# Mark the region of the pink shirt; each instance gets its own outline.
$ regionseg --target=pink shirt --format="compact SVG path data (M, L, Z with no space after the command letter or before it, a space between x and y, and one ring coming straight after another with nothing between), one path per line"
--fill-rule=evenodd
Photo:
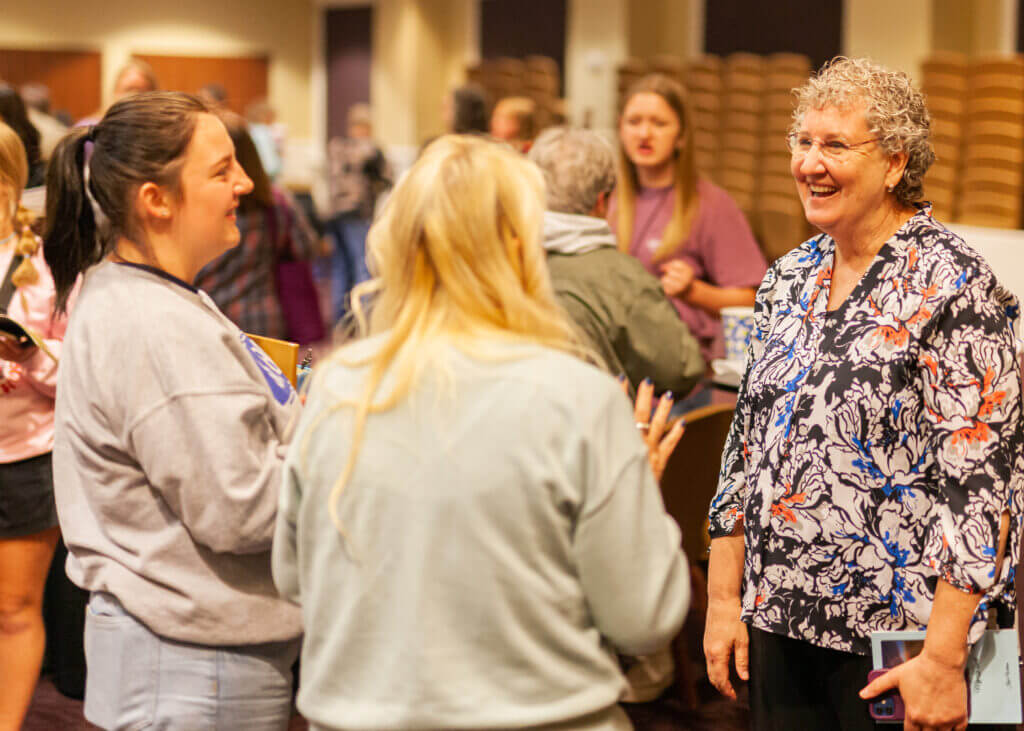
M674 253L657 262L653 262L653 254L661 244L661 235L671 217L674 199L671 187L638 190L632 239L629 251L655 276L661 277L660 265L675 259L683 260L693 268L697 279L719 287L758 288L767 270L767 262L742 212L725 190L704 179L699 179L697 185L699 208L688 240L676 248ZM724 346L720 319L675 297L670 297L682 318L700 344L705 361L724 357ZM617 222L617 199L613 194L608 213L609 224L615 229Z
M54 429L54 404L57 364L39 347L35 354L23 364L0 360L0 463L9 463L52 452ZM31 260L39 275L39 282L16 289L6 311L10 317L41 336L51 353L59 359L62 338L66 329L67 317L51 320L55 299L55 286L40 247ZM14 244L9 244L0 251L0 282L6 273L14 254Z

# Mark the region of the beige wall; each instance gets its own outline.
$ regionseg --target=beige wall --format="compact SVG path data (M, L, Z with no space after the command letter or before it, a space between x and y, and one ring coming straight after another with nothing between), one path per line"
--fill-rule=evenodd
M842 53L852 56L867 56L888 67L903 70L916 79L919 75L921 62L931 51L933 19L933 0L848 0L843 6Z
M629 4L628 35L629 55L644 58L659 54L672 54L686 58L703 52L703 2L699 0L644 0L644 2L633 2Z
M48 47L92 48L103 52L103 92L109 95L117 71L133 52L180 55L225 55L270 54L269 98L292 136L307 137L311 134L310 116L311 42L313 10L311 0L171 0L105 0L101 3L54 0L31 0L27 2L5 2L0 17L0 46L27 48Z
M371 77L371 102L376 136L387 145L415 146L442 131L441 106L444 93L463 80L466 65L475 61L479 54L474 31L476 14L474 0L378 0L374 4L375 12Z

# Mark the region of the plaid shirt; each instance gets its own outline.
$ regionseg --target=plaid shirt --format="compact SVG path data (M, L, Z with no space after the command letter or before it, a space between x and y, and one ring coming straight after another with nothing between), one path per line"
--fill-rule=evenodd
M253 210L239 216L240 244L204 267L195 280L195 285L208 293L225 315L245 332L286 340L288 333L275 285L275 271L278 260L290 254L300 260L311 260L315 253L315 234L302 212L286 193L274 186L273 192L274 208Z

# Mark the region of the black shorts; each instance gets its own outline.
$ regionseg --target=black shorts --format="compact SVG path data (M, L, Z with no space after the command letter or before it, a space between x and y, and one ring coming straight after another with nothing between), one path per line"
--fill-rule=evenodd
M0 539L22 537L38 533L58 525L54 496L51 453L11 463L0 464Z

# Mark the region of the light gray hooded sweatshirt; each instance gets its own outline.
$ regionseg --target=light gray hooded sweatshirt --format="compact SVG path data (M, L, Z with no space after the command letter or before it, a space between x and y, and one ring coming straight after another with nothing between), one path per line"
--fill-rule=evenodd
M291 426L301 408L292 387L277 367L201 292L164 273L145 267L102 263L87 274L66 334L58 377L53 465L58 515L69 553L66 571L73 582L87 590L111 592L129 613L161 637L212 646L252 644L296 638L301 632L299 610L278 596L271 579L270 552L283 459Z

